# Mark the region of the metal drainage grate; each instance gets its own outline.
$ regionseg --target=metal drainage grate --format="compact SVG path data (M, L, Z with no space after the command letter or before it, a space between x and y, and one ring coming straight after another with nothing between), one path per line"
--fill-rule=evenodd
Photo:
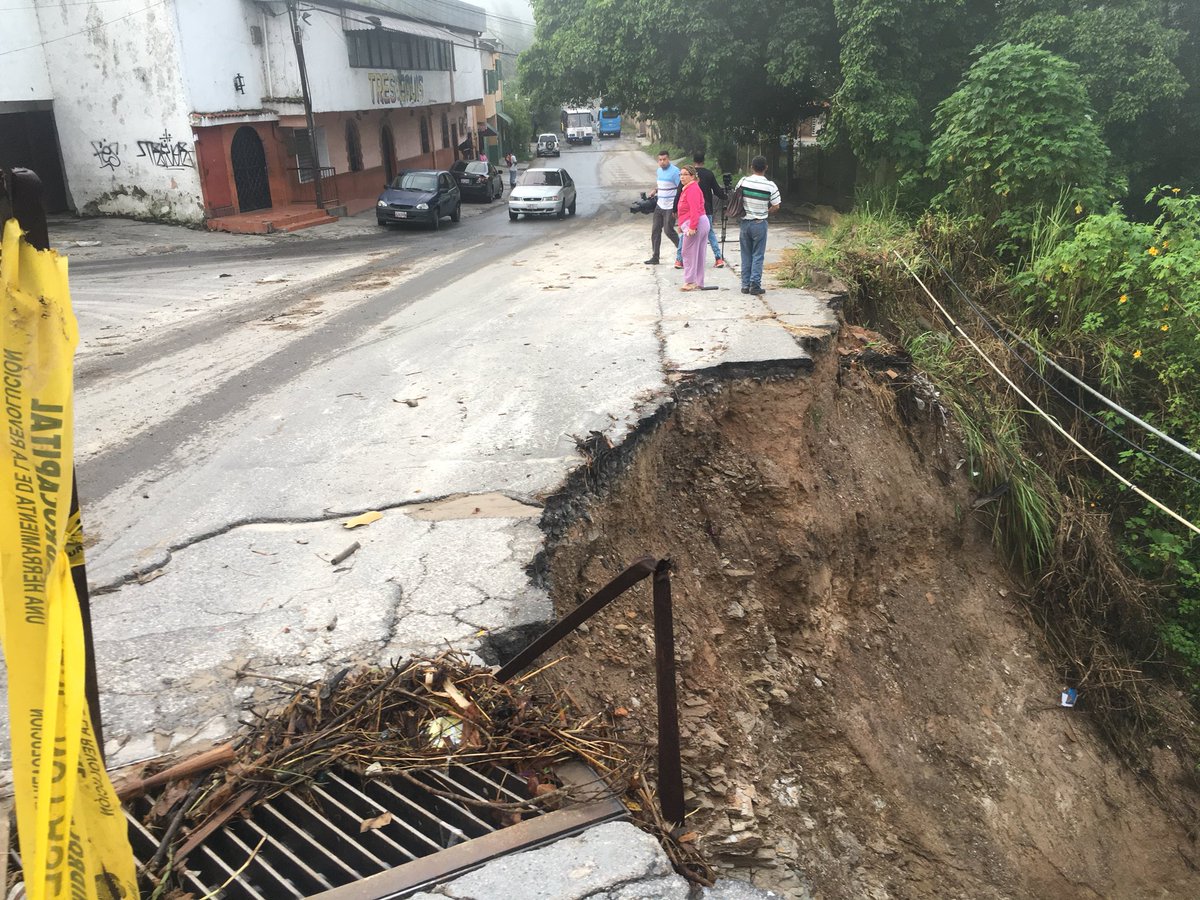
M226 900L280 900L318 897L322 900L378 900L402 898L506 854L548 843L602 822L625 817L627 812L587 766L568 762L555 771L565 786L575 787L573 805L549 812L529 811L521 821L505 827L494 812L452 800L433 791L487 801L513 802L531 799L524 779L505 768L453 766L445 770L425 770L414 774L424 788L404 779L366 778L347 772L330 772L325 783L309 785L303 793L291 792L252 807L248 816L229 823L194 849L184 862L184 889ZM143 860L153 857L159 839L129 815L134 853ZM381 827L360 832L361 822L391 812L392 821Z

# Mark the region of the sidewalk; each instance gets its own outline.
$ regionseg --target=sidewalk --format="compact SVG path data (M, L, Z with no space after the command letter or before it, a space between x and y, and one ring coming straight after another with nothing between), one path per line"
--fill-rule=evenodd
M629 823L617 822L598 826L578 836L564 839L539 849L503 857L458 878L413 896L411 900L594 900L687 900L695 896L702 900L778 900L779 895L753 887L745 882L723 879L696 894L686 880L674 873L669 861L658 842Z

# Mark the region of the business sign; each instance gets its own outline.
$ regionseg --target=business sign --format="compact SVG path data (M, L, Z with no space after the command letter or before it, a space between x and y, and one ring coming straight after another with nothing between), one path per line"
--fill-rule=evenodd
M388 71L367 71L366 76L370 93L371 106L401 107L451 103L450 73L438 71L412 72L392 70Z

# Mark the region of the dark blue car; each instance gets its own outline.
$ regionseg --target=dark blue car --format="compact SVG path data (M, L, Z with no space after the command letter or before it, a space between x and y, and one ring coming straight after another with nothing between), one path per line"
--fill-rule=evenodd
M454 222L459 222L461 210L461 193L456 179L447 171L431 170L409 170L401 173L386 187L377 202L377 223L384 226L413 222L424 223L438 230L442 218L448 216Z

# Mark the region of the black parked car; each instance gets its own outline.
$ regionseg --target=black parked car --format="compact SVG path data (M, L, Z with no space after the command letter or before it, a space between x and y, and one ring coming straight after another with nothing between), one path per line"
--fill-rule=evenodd
M490 203L492 200L503 196L503 178L499 168L489 162L460 160L453 163L450 171L456 179L464 197L473 197Z
M461 210L461 193L456 178L446 171L430 170L410 170L399 173L384 190L377 202L377 221L380 226L386 226L409 222L420 222L439 229L441 217L449 216L453 222L459 222Z

